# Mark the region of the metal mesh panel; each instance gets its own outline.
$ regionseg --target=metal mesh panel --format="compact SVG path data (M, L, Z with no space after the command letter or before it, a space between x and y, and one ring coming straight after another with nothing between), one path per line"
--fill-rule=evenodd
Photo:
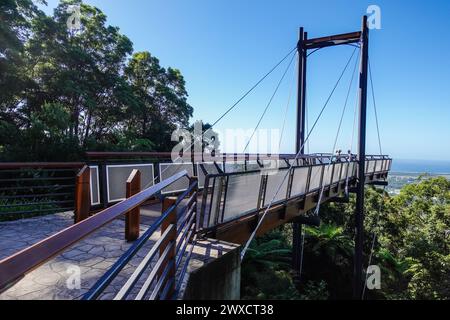
M319 188L320 186L322 170L325 167L322 165L316 165L318 166L313 166L311 169L311 173L310 182L309 191L313 191Z
M354 172L355 166L354 162L350 162L349 164L348 162L347 177L350 178L354 177Z
M343 163L336 163L334 166L333 176L332 183L337 183L339 181L341 172L342 164Z
M243 172L245 172L245 162L243 161L239 161L241 162L226 162L225 165L224 169L226 173Z
M355 162L353 162L353 164L352 177L357 177L358 173L358 164Z
M189 176L194 176L193 163L159 163L160 175L160 179L161 181L166 179L181 171L186 170ZM165 194L184 191L189 187L189 178L185 177L182 177L169 186L163 189L161 193Z
M383 160L377 160L376 162L375 171L378 172L382 171L382 168Z
M286 199L288 182L289 180L289 172L288 168L283 170L277 170L275 174L269 174L267 177L267 182L265 195L264 206L269 205L274 197L275 196L274 202L274 203ZM275 195L276 193L281 183L281 187L276 196Z
M387 166L388 160L383 160L382 163L382 171L386 171L387 170Z
M294 171L291 190L291 194L290 197L293 197L305 194L306 192L306 188L309 170L309 167L302 167L298 168L295 168Z
M217 178L214 178L212 182L211 182L213 186L213 191L211 197L209 212L209 226L214 226L220 218L221 209L221 205L224 192L221 188L222 186L222 179L224 178L219 177L215 177Z
M328 165L324 165L324 173L322 183L323 186L327 186L331 184L331 180L333 171L333 164L326 164Z
M224 218L224 222L238 217L249 211L255 210L257 207L258 198L260 189L261 179L262 177L259 172L254 173L250 173L239 175L235 175L229 176L229 179L225 205Z
M370 160L367 166L367 173L369 173L370 174L374 172L375 166L375 160L371 160L371 162Z
M264 169L274 169L287 168L288 166L288 165L285 160L280 159L278 160L263 160L262 163L264 167Z
M198 184L199 188L204 188L205 184L205 180L206 176L203 171L200 165L200 163L197 164L197 168ZM207 172L207 174L218 174L220 173L217 169L216 165L213 163L202 163L202 164L204 168ZM218 164L218 165L223 171L223 166L222 164Z
M247 171L261 170L261 168L257 162L258 161L248 161L247 164Z
M384 169L384 171L386 171L390 170L389 165L390 160L385 160Z
M131 165L111 165L106 167L107 173L107 180L108 202L119 201L125 199L126 195L126 181L131 173L133 169L139 170L141 174L141 188L142 190L145 186L149 186L153 185L154 173L153 164L133 164Z
M346 179L347 177L348 172L349 168L349 164L348 162L344 162L343 164L342 162L342 168L340 177L340 181L342 181Z
M98 166L91 166L90 169L90 187L91 205L96 205L100 204L100 200L99 179L99 173Z

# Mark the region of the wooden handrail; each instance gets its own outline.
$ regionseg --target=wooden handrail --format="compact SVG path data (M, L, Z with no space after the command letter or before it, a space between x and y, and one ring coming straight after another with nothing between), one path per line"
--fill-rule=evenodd
M138 157L157 158L171 158L171 153L169 152L86 152L86 154L87 158L92 159L115 158L124 158L129 157L134 158L132 157L140 158Z
M0 162L0 169L19 169L23 168L36 169L61 169L67 168L72 169L81 168L86 164L82 162Z
M176 181L181 178L188 175L186 169L169 178L142 191L137 194L86 219L63 230L15 254L0 261L0 290L4 289L6 286L47 261L62 251L115 219L121 215L141 205L149 198L157 194L162 190Z
M145 158L166 159L171 159L172 154L169 152L86 152L86 157L92 160L97 159L120 158L140 158L147 157ZM243 153L221 153L215 157L223 160L231 158L236 158L240 160L254 160L258 159L262 160L269 159L273 159L277 156L281 158L294 158L296 154L280 154L266 155ZM199 153L192 153L191 155L198 158L202 158L202 154L206 158L211 155Z
M136 240L139 236L140 230L140 208L139 206L126 213L125 218L125 237L127 241L132 241ZM129 198L137 193L141 192L141 174L139 170L134 169L131 173L126 182L126 198Z
M77 223L88 218L89 216L91 200L90 197L90 170L89 166L85 165L76 176L75 193L75 204L74 217L75 223Z
M159 159L171 159L171 153L167 152L86 152L87 157L92 160L98 159L119 158L143 158L143 157ZM295 158L296 154L275 154L269 155L263 154L241 153L221 153L215 157L221 159L221 161L232 158L240 160L272 160L277 157L282 158L291 159ZM333 156L335 157L335 154L327 153L316 153L314 154L306 154L297 156L300 159L321 158ZM388 155L366 155L366 157L388 157ZM201 157L202 153L193 153L193 157ZM343 158L349 156L346 154L341 154L339 157ZM207 154L202 154L206 157L211 156ZM354 153L353 156L357 156Z

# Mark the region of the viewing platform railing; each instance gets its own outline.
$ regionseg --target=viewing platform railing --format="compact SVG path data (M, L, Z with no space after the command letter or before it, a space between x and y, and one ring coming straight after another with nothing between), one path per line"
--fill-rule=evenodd
M357 178L357 161L354 155L315 154L303 156L297 159L292 154L277 158L246 155L233 157L234 161L208 162L175 164L167 162L151 163L142 162L134 163L106 164L106 170L113 168L123 169L115 178L112 170L106 180L115 186L123 186L123 199L118 199L118 203L91 216L86 210L86 203L93 192L92 168L84 167L78 172L76 190L83 195L74 216L83 211L77 223L5 259L0 262L0 291L5 289L26 274L120 216L125 215L125 238L135 242L97 282L85 295L83 299L98 299L129 262L140 250L144 250L145 256L116 294L114 299L164 299L174 297L178 292L187 268L198 231L204 231L249 215L256 214L270 205L279 205L314 194L335 194L337 189L348 191L348 187L354 185ZM365 162L367 182L385 181L393 160L383 155L368 155ZM162 215L139 237L139 208L155 197L163 200ZM147 164L160 167L158 184L152 174L151 185L147 187L148 181L142 179L146 174ZM144 248L151 236L160 231L159 239L148 249ZM197 205L200 193L202 206ZM315 202L322 202L319 196Z
M151 272L141 289L134 299L144 298L155 299L171 297L176 293L187 268L197 224L197 181L191 179L191 183L187 190L175 199L166 199L163 214L140 236L133 234L137 239L130 248L125 253L84 297L86 299L94 299L99 297L103 291L154 233L160 231L161 235L118 294L116 299L123 299L127 298L144 272L150 268ZM133 195L129 194L129 198L59 232L5 259L0 262L0 291L5 290L10 285L19 280L26 274L67 249L74 244L121 216L127 214L127 222L128 238L131 234L129 223L133 224L133 219L130 215L140 215L136 210L150 198L159 194L164 189L187 175L187 171L182 171L163 181ZM129 186L136 186L139 174L135 170L130 177Z
M204 183L207 187L203 194L200 216L201 220L200 225L204 228L214 227L223 223L232 221L259 211L266 208L269 204L276 205L284 203L290 200L304 197L311 194L323 191L326 195L331 190L341 184L347 186L357 178L357 170L358 164L354 157L320 155L315 158L304 158L290 164L287 159L285 164L280 165L277 170L260 168L256 170L209 174L207 175ZM388 156L377 156L366 156L366 177L385 178L390 169L392 161ZM315 161L304 161L308 159Z
M0 163L0 216L1 220L6 220L20 218L27 218L37 215L74 210L75 181L78 171L85 165L81 162L71 163L66 162L64 163Z

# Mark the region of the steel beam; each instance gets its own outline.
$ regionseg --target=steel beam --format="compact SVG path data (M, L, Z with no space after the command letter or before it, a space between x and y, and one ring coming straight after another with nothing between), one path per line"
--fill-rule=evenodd
M305 104L306 98L305 94L306 88L306 51L303 44L305 39L305 32L302 26L299 31L299 39L297 47L298 55L298 67L297 108L296 136L296 154L304 154L304 146L303 146L305 138Z
M314 49L332 46L348 44L356 43L360 41L361 36L361 32L357 31L359 32L354 32L350 33L335 35L323 37L310 39L305 41L304 44L305 49L309 50L310 49Z
M367 182L368 185L383 186L388 186L388 181L376 180L372 181Z
M366 126L367 96L368 53L368 41L369 31L367 25L367 15L362 18L361 49L361 56L359 82L359 127L358 150L357 161L358 159L358 176L356 190L355 226L355 247L354 266L353 295L353 299L360 299L363 287L363 263L364 221L364 199L365 177Z
M298 74L297 119L296 142L296 154L300 153L302 155L304 154L305 146L305 130L306 108L306 65L307 51L304 47L304 42L307 41L307 35L302 26L299 31L299 39L297 47L298 53ZM294 270L299 271L301 266L301 242L302 224L297 221L292 223L293 233L292 266Z

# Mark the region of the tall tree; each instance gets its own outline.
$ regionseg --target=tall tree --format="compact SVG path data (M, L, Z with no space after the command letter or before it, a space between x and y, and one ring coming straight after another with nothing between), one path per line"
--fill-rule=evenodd
M171 140L171 134L177 127L186 128L188 125L188 120L192 115L193 109L187 102L187 93L184 79L179 70L170 68L166 69L160 66L159 60L148 52L138 52L133 55L126 68L125 74L133 89L134 94L139 100L132 118L129 121L138 123L139 134L143 137L155 141L154 137L161 137L155 146L157 150L162 150L167 151L167 142Z
M62 0L54 11L53 16L48 16L38 10L31 0L6 0L1 2L0 45L0 158L11 160L64 160L68 157L81 157L84 150L100 150L128 151L170 150L172 145L170 137L173 130L180 127L186 128L193 108L188 104L184 78L178 69L160 67L158 60L147 52L133 54L132 42L120 32L119 28L107 25L106 16L100 9L86 4L79 0ZM54 109L57 115L63 117L59 123L65 125L54 131L48 129L41 116ZM79 8L79 30L72 30L69 23L73 15L73 8ZM55 154L38 152L39 145L53 145ZM34 153L27 152L27 146L32 143ZM72 151L61 154L61 150L65 150L73 146ZM56 147L59 143L68 145Z
M25 43L31 32L31 23L32 19L43 14L31 0L2 0L0 3L0 122L0 126L4 127L13 122L16 114L14 108L21 103L23 103L23 91L26 87L31 85L30 80L27 76L24 58L25 52ZM42 1L36 1L40 3L45 3Z

